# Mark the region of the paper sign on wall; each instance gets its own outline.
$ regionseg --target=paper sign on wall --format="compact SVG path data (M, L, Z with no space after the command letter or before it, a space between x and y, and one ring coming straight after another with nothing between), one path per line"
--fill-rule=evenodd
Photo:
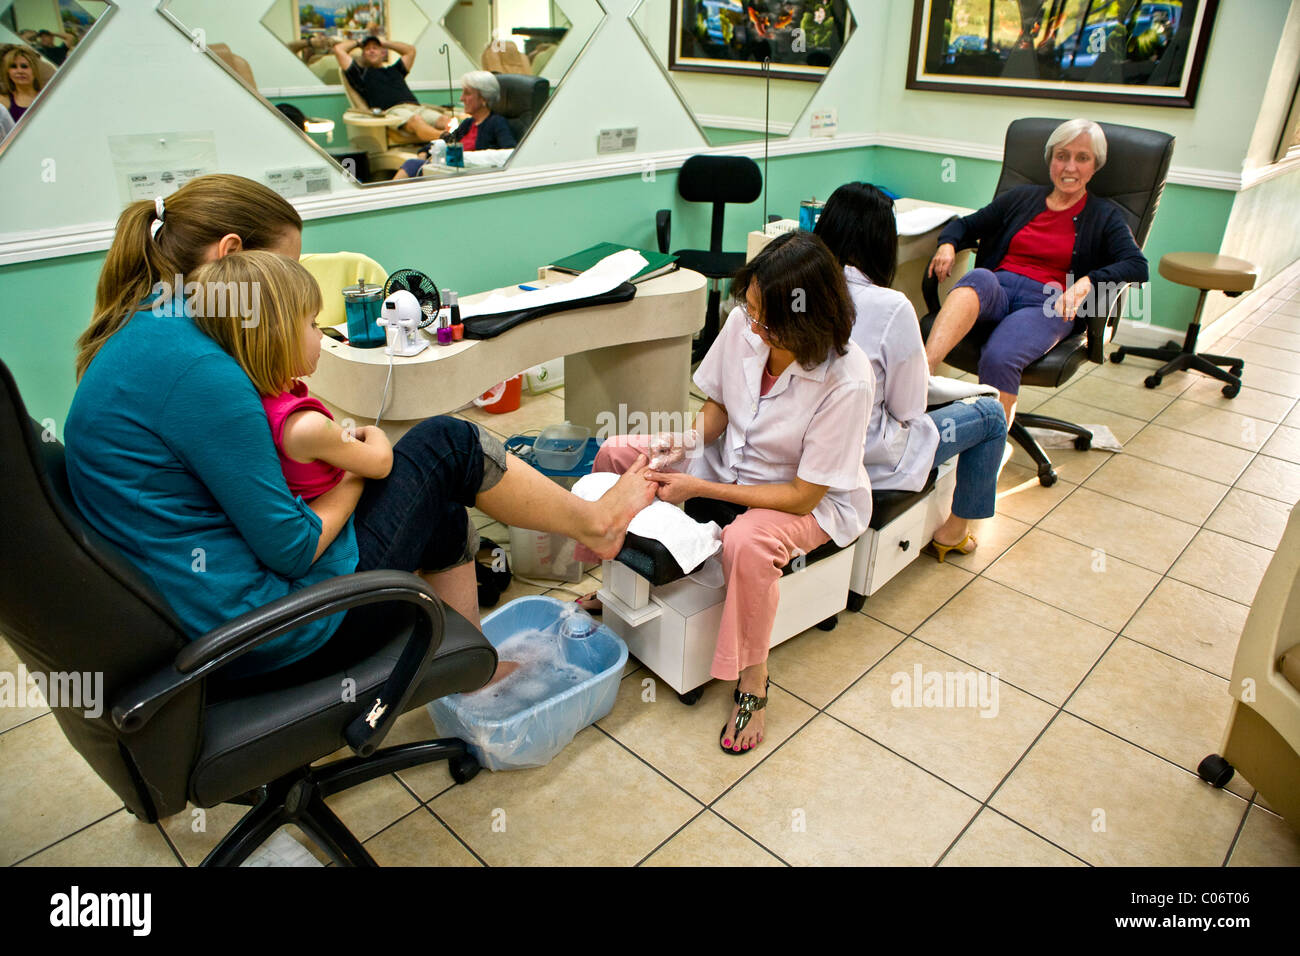
M834 108L814 111L811 118L810 135L814 137L834 137L837 129L837 111Z
M269 171L265 174L264 183L285 198L310 195L330 191L330 179L329 168L324 165L314 167L296 167Z
M197 176L213 173L219 169L214 134L210 131L188 131L108 136L110 153L122 198L126 202L166 197Z

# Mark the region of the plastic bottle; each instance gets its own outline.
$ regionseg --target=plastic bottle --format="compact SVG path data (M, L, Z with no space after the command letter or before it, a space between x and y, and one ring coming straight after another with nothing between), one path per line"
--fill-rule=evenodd
M566 661L570 664L583 669L595 672L600 670L595 637L598 632L598 625L587 613L579 608L576 609L562 620L560 634L560 643Z

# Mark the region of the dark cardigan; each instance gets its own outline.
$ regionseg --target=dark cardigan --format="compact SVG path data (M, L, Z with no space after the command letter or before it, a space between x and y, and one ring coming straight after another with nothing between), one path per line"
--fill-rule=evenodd
M505 118L493 111L480 125L475 146L475 150L502 148L512 148L516 146L516 140ZM468 132L473 122L473 118L467 118L456 128L451 137L451 142L459 142Z
M1087 275L1104 299L1099 302L1103 313L1108 313L1112 299L1121 283L1146 281L1149 275L1148 263L1137 245L1118 205L1110 200L1089 194L1083 210L1075 219L1076 236L1069 274L1071 283ZM950 222L940 234L938 244L951 243L957 251L978 244L974 266L993 270L1001 263L1015 234L1046 208L1045 201L1053 188L1049 186L1023 185L1002 193L986 206L969 215Z

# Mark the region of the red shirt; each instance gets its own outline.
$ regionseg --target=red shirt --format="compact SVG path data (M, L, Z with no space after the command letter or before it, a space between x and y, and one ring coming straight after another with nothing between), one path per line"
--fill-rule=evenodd
M1086 194L1080 201L1068 209L1057 211L1046 208L1013 236L1004 259L996 268L1012 272L1046 284L1053 283L1063 289L1066 284L1065 279L1071 264L1076 236L1074 219L1082 212L1087 201Z
M479 128L478 124L471 122L469 129L462 137L460 141L463 148L466 152L475 150L478 136Z

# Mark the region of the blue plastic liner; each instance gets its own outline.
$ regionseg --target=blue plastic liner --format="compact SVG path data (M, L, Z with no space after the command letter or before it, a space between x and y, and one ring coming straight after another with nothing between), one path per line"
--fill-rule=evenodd
M593 676L502 720L483 719L464 704L464 695L453 695L430 702L427 707L440 735L464 739L480 765L491 770L521 769L546 765L581 730L611 712L628 654L627 645L604 624L586 642L587 664L596 668ZM539 631L558 638L563 616L573 612L573 603L542 596L531 596L518 599L488 615L482 622L485 637L496 648L509 638L522 632Z

